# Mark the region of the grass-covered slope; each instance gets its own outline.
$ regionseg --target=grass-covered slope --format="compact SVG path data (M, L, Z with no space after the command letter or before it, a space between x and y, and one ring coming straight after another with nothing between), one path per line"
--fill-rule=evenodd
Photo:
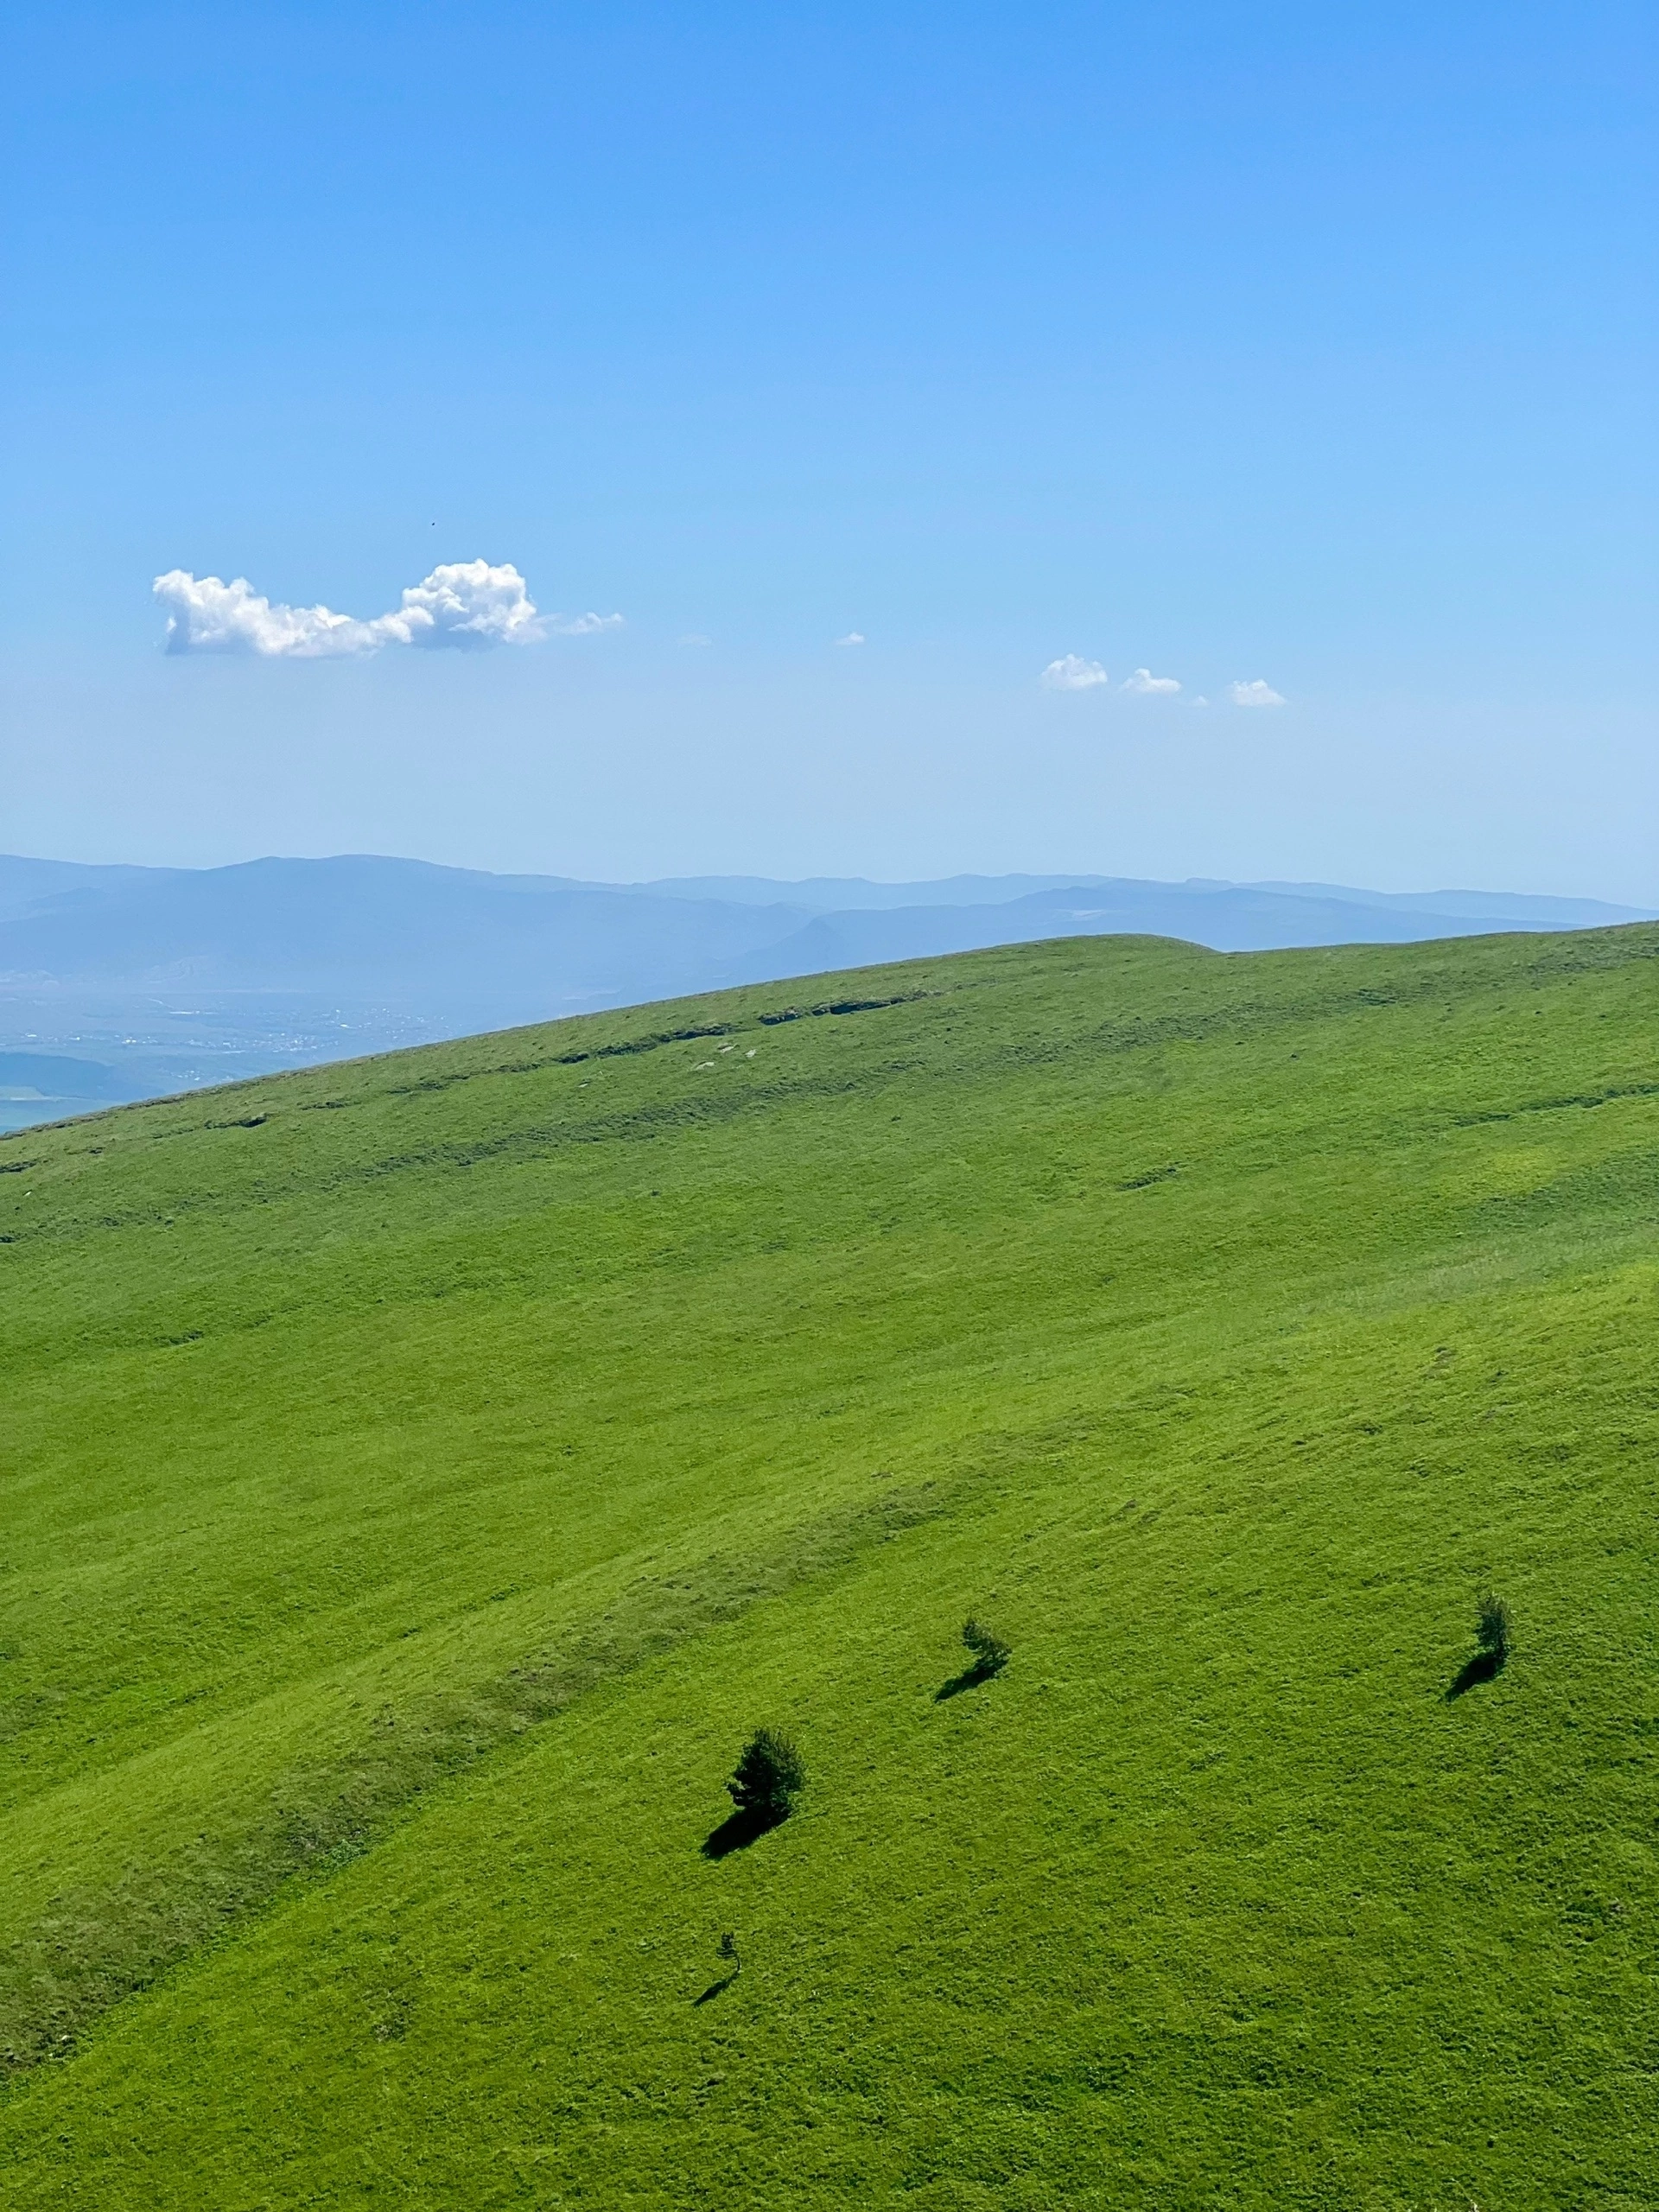
M570 1022L117 1113L1 1143L0 2044L0 2163L16 2207L547 2206L1649 2207L1659 2192L1659 1694L1653 1616L1659 1493L1659 931L1227 958L1161 943L1077 940ZM798 1737L810 1778L796 1815L742 1851L705 1858L737 1748L762 1720ZM1489 1587L1516 1623L1508 1666L1451 1697ZM945 1698L970 1610L1014 1646L1005 1674Z

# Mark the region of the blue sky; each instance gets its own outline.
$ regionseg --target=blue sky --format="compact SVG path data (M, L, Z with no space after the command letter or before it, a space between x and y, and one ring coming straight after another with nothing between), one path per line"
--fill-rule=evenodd
M1659 905L1659 746L1656 746L1652 17L1637 5L802 6L87 8L14 10L6 30L1 848L73 857L198 862L353 849L588 875L1061 868L1576 891ZM371 620L442 563L512 564L543 615L622 614L622 626L476 652L167 653L151 579L175 569ZM1057 690L1041 674L1071 655L1109 680ZM1261 682L1283 705L1233 705L1229 686ZM1180 682L1179 694L1125 690L1137 668Z

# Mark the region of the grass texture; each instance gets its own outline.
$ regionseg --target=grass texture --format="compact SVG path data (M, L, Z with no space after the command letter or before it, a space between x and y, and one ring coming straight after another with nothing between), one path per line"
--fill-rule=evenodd
M1659 1689L1653 1616L1659 1476L1659 931L1226 957L1158 941L1076 939L606 1014L113 1112L0 1141L0 2159L8 2207L234 2212L269 2208L1106 2208L1645 2212L1659 2197ZM809 1782L785 1822L719 1843L736 1752L762 1724L799 1744ZM1000 1673L963 1668L967 1616L1012 1647Z

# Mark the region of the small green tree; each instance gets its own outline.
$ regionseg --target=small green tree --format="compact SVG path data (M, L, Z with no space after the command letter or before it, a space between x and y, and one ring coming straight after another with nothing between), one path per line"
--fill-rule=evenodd
M1510 1653L1512 1629L1509 1611L1503 1599L1489 1593L1481 1599L1478 1614L1477 1638L1482 1650L1499 1667L1506 1661Z
M720 1959L732 1967L734 1977L741 1972L741 1961L734 1933L728 1932L721 1935L717 1948Z
M963 1642L972 1656L975 1672L981 1676L989 1676L1000 1673L1011 1656L1010 1647L971 1617L965 1622L962 1633Z
M806 1770L799 1751L791 1738L774 1729L759 1727L743 1749L732 1780L726 1786L740 1812L763 1821L774 1822L786 1818L792 1808L793 1800L806 1783Z

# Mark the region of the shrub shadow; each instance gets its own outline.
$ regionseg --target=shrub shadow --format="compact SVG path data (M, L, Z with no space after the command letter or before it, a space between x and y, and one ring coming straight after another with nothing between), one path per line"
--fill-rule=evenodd
M702 1856L716 1861L738 1850L747 1847L762 1835L781 1824L787 1816L786 1813L763 1814L741 1809L735 1810L707 1837L701 1847Z
M941 1702L955 1697L993 1678L999 1669L977 1663L966 1669L944 1683L935 1694L934 1702Z
M714 1983L693 2001L694 2008L706 2004L719 1997L738 1979L739 1969L734 1968L733 1972Z
M1465 1662L1445 1694L1447 1702L1460 1698L1474 1687L1493 1681L1504 1664L1503 1655L1484 1649Z

